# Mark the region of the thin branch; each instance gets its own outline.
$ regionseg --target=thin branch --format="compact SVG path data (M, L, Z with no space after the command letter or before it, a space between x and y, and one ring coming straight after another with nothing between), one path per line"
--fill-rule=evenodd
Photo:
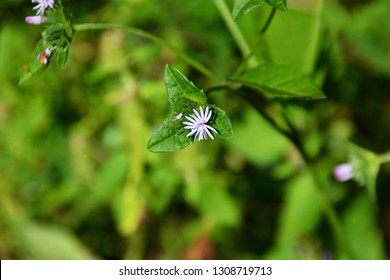
M153 34L147 32L143 30L132 27L115 24L95 23L86 23L84 24L78 24L72 25L75 31L104 30L121 30L125 32L146 38L156 43L173 51L189 64L191 65L200 72L212 79L218 81L222 80L219 76L202 64L193 58L186 54L177 47L157 36Z

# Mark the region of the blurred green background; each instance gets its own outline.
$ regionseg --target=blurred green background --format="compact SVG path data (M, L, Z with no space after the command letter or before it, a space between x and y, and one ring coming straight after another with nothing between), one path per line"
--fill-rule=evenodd
M0 259L348 259L333 236L317 189L302 160L293 145L276 131L244 101L224 91L210 93L209 101L224 109L233 121L234 139L197 142L183 150L168 154L152 154L145 149L152 131L160 125L170 111L163 79L164 65L171 64L184 73L201 89L213 86L212 82L185 63L174 53L147 40L118 31L79 33L72 40L70 63L62 72L54 64L37 82L19 88L18 82L23 66L27 64L43 27L25 24L24 17L33 14L31 1L17 0L1 0L0 6ZM339 183L331 176L334 165L348 160L347 150L337 139L347 139L379 154L390 150L390 23L388 19L390 4L389 0L357 1L289 0L289 12L277 12L260 50L273 62L290 65L315 78L328 98L320 101L301 101L288 105L295 124L305 131L305 147L315 159L330 199L342 223L343 229L355 257L362 259L387 259L390 253L390 165L383 165L377 179L377 202L370 201L365 190L354 182ZM76 23L101 22L124 24L141 28L166 39L220 74L229 76L240 63L240 53L212 1L157 0L63 1L63 5ZM269 15L270 7L263 5L237 21L251 44Z

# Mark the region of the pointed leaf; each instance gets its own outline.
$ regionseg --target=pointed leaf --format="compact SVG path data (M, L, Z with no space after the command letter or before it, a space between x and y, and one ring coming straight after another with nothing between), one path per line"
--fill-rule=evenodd
M220 137L225 139L229 139L233 137L233 130L231 122L229 118L223 110L214 105L209 105L210 108L213 109L213 115L215 115L215 119L214 123L211 123L213 128L215 128L218 132L217 136L215 137Z
M58 57L58 62L62 70L63 69L66 67L66 66L69 60L70 52L70 47L68 43L63 49L58 51L57 53Z
M191 108L195 108L206 103L207 99L202 90L198 88L190 81L177 69L169 65L167 65L165 69L165 82L169 100L173 111L181 112L186 111L191 111Z
M272 6L273 7L280 10L285 11L287 10L287 0L236 0L234 3L232 15L235 20L242 16L243 15L249 12L260 5L265 2Z
M316 85L314 81L297 71L293 68L288 66L268 64L269 65L262 65L248 71L238 78L233 79L233 81L237 81L243 84L253 88L259 91L263 94L267 94L275 97L290 98L303 98L316 99L325 98L325 97L321 89Z
M44 50L43 40L39 40L31 56L28 66L25 66L24 72L22 74L19 81L19 85L24 85L28 83L28 82L32 82L36 80L43 73L45 69L42 65L41 61L38 58L39 54Z
M192 139L185 136L186 135L183 128L180 120L173 121L173 117L176 115L173 112L169 117L165 119L162 126L157 130L153 134L148 142L147 149L152 152L170 152L181 149L192 143Z

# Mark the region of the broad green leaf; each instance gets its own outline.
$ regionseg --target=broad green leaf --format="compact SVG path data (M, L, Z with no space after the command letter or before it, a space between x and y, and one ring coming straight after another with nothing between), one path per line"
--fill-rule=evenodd
M283 11L287 11L287 0L236 0L234 3L232 15L235 20L245 14L249 12L263 3L267 3L273 7L279 9Z
M312 236L320 223L323 213L323 207L320 196L315 186L312 176L308 172L304 172L286 185L286 189L285 200L280 214L278 231L275 238L276 244L265 257L268 259L284 259L311 258L314 256L308 255L299 256L297 248L301 246L303 240Z
M185 147L192 143L191 138L184 136L186 135L180 120L173 121L173 117L178 114L172 113L169 117L165 119L162 126L157 130L153 134L148 142L147 149L152 152L171 152Z
M168 94L168 98L171 104L173 111L180 112L188 112L192 111L192 108L197 108L201 105L206 105L207 99L202 90L198 88L190 81L177 69L169 65L165 66L165 83Z
M305 74L309 75L313 73L319 75L316 71L318 60L319 52L323 46L323 41L321 41L322 17L322 4L323 0L310 0L301 3L302 7L298 9L292 9L287 13L278 13L273 17L272 21L267 30L265 39L268 45L267 52L269 56L269 60L278 65L288 65ZM314 77L319 80L320 76Z
M233 137L233 130L231 122L229 118L223 110L214 105L209 105L209 107L213 109L213 114L215 118L214 122L212 122L212 127L216 129L218 132L218 134L214 136L219 137L226 139L229 139Z
M266 64L253 69L249 70L238 78L232 79L252 88L253 88L264 94L267 94L274 97L291 98L303 98L314 99L325 98L324 94L314 81L300 73L293 68L288 66L270 64Z
M342 218L342 223L345 233L355 257L359 259L371 260L382 259L385 257L383 240L376 220L377 210L372 202L365 196L361 195L354 200L345 212Z
M34 81L39 77L41 76L45 69L42 65L41 61L38 58L39 54L45 49L45 47L43 43L43 40L39 40L31 56L30 61L28 65L24 67L22 75L19 81L19 85L23 85Z

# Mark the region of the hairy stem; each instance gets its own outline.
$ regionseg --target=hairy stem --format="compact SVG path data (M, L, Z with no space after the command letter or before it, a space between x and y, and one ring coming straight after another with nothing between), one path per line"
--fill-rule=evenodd
M143 30L132 27L121 25L116 24L94 23L86 23L82 24L77 24L73 25L74 30L77 31L104 30L121 30L127 33L135 35L146 38L158 44L163 47L167 48L175 52L179 56L186 62L192 66L200 72L213 80L219 81L222 79L219 76L202 64L190 56L184 53L182 50L159 37L153 34L147 32Z

